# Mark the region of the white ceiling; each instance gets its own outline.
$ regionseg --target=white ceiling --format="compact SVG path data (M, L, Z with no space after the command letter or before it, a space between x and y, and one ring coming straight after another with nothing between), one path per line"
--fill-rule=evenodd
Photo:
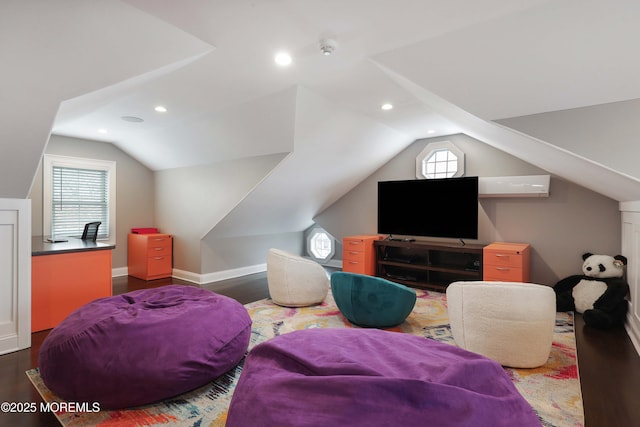
M437 88L447 89L457 100L462 82L479 67L486 67L490 57L469 61L460 69L461 58L478 57L477 47L472 45L447 47L459 40L458 33L496 28L496 22L509 22L521 12L549 2L537 0L519 1L508 0L452 1L415 0L385 1L358 0L344 1L278 1L126 0L117 15L132 16L139 20L128 26L117 26L134 41L141 34L158 36L161 46L174 47L171 41L178 29L193 37L193 44L185 46L182 62L151 69L133 78L62 103L52 131L57 134L112 142L157 170L261 154L250 144L240 145L231 150L221 140L220 128L211 125L229 110L298 84L342 106L391 127L413 139L461 132L460 127L429 109L380 71L368 58L384 52L398 53L404 61L419 60L423 64L436 64L427 68L439 82ZM501 103L499 118L532 109L520 100L512 100L511 106ZM274 63L273 56L278 50L288 50L293 56L293 64L284 70ZM336 41L337 49L332 56L321 56L318 40L328 36ZM146 56L142 49L133 49L127 61L144 61ZM277 139L263 141L262 152L276 152ZM466 102L471 106L482 105L483 91ZM122 115L144 118L144 123L132 123L121 120ZM160 20L152 20L126 8L128 4ZM154 113L153 106L164 104L170 110L163 114ZM379 108L385 102L393 102L395 109L384 112ZM106 136L96 132L101 128L108 129ZM512 51L521 41L513 40ZM421 81L432 78L426 73ZM534 21L534 33L540 27Z
M5 151L0 158L0 170L8 179L0 180L0 196L26 195L49 133L111 142L155 171L260 155L290 151L296 142L282 138L290 132L278 128L282 123L289 127L297 105L279 94L300 86L356 117L360 126L387 127L402 143L424 137L469 132L463 119L434 107L381 68L380 64L471 115L487 121L630 99L640 98L640 59L636 46L640 36L640 3L636 0L127 0L59 0L53 3L33 0L0 0L0 143ZM293 65L280 69L272 58L282 48L293 54ZM333 37L338 47L332 56L320 55L319 39ZM141 117L142 123L123 122L122 116ZM168 113L155 113L152 108L160 103L168 108ZM396 105L390 112L379 109L386 101ZM401 150L401 143L387 154Z
M381 60L422 86L479 117L490 120L577 107L640 97L640 62L634 53L640 32L636 19L640 16L640 1L460 0L337 0L208 1L204 0L126 0L122 4L110 0L112 10L102 7L95 14L114 14L113 19L103 15L128 51L127 65L139 63L146 71L132 78L62 103L52 132L70 136L109 141L142 160L153 169L163 169L259 154L251 144L238 145L231 150L220 141L222 131L211 124L234 107L299 84L346 108L384 124L413 139L465 131L459 125L434 112L394 82L369 61L369 57ZM144 44L133 50L140 37L155 37L158 42L152 48L184 53L180 61L149 67ZM273 55L284 48L293 54L293 64L284 70L274 64ZM320 55L319 40L329 36L338 43L333 56ZM145 123L129 123L120 119L123 115L143 118ZM112 33L97 33L87 26L88 37L113 37ZM161 115L152 110L155 105L164 104L170 111ZM381 111L379 106L387 101L396 105L392 111ZM267 140L262 152L278 151ZM110 68L119 66L112 57L103 65ZM97 133L99 127L109 130L105 136Z

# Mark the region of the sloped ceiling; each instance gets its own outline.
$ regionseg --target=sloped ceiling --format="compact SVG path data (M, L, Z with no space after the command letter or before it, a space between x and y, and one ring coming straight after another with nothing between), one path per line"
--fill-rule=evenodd
M27 196L39 162L62 102L86 96L92 98L94 92L134 79L141 82L171 68L171 64L193 58L212 50L212 46L150 15L119 2L70 0L55 2L1 0L0 5L0 57L2 61L0 85L0 142L2 149L0 160L0 197L23 198ZM73 114L79 119L90 113L89 109L75 108Z
M410 80L465 110L485 120L492 120L640 98L640 83L636 77L640 71L640 61L633 53L640 33L637 23L640 12L640 3L632 0L588 1L571 0L564 1L540 2L533 6L490 21L473 23L456 31L425 39L413 44L381 54L377 58Z
M344 188L352 188L385 163L409 143L406 136L388 127L345 109L336 108L335 105L304 88L299 88L297 92L294 147L286 158L240 203L209 231L206 237L219 238L272 234L304 230L312 224L312 219L344 194Z
M640 3L632 0L593 1L573 0L399 0L393 1L285 0L267 1L245 0L59 0L53 3L33 0L0 0L0 56L3 65L0 92L0 197L26 197L50 132L113 143L154 170L187 167L284 151L292 144L277 137L278 111L269 129L269 115L256 116L271 95L298 87L295 115L296 131L292 154L227 218L210 232L222 235L240 232L237 224L266 198L290 207L298 203L295 217L289 216L289 230L303 224L408 143L419 138L465 132L527 160L533 155L543 169L555 148L543 141L525 137L511 144L512 133L495 131L493 120L640 98L640 57L634 54L640 35ZM635 185L640 173L626 176L623 184L597 187L604 194L622 201L638 197ZM579 176L584 168L603 170L596 159L587 159L565 152L577 169L566 178L587 183L593 175ZM296 182L302 170L324 171L319 160L330 162L330 185L319 178ZM283 48L293 55L293 64L286 69L275 66L272 55ZM334 39L338 47L331 56L320 55L319 40L326 37ZM263 230L283 228L276 213L264 217ZM382 112L381 103L393 102L395 109ZM159 103L169 108L165 114L152 111ZM563 176L564 171L548 162L548 169ZM619 175L614 169L606 171L603 180ZM143 122L124 121L122 116L139 117ZM627 155L640 154L633 146ZM251 119L261 122L253 129ZM325 156L330 151L343 156Z

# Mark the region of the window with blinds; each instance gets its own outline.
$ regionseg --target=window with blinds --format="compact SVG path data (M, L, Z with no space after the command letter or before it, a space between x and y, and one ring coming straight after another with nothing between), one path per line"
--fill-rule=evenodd
M86 223L101 221L98 238L115 241L115 162L98 160L76 158L53 155L45 155L43 165L43 232L57 238L68 237L81 237Z
M102 221L97 238L107 238L109 234L109 180L108 171L100 170L81 169L53 166L52 171L52 236L59 236L80 237L87 222Z

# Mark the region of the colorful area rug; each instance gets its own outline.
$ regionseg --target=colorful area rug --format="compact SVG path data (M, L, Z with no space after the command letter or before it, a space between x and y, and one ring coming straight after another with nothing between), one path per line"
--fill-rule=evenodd
M558 313L551 355L546 365L535 369L505 369L519 391L536 411L543 427L575 427L584 425L583 409L576 360L576 349L572 313ZM224 426L231 397L242 370L242 363L234 369L211 383L191 392L153 405L123 410L93 412L68 412L61 409L54 414L64 427L96 426L154 426L169 425L174 426L213 427ZM312 328L355 328L341 315L330 293L324 303L318 306L299 308L286 308L275 305L269 300L263 300L245 305L253 321L253 329L250 348L275 336L298 330ZM414 310L403 324L387 330L422 336L455 345L449 328L445 296L441 293L417 290L418 299ZM51 408L64 408L62 401L44 386L37 369L27 371L28 377L46 402L52 403Z

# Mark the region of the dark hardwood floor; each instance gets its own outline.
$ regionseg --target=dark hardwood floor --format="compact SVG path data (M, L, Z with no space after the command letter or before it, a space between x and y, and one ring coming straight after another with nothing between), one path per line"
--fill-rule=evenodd
M601 331L586 327L580 315L576 317L576 336L578 351L578 361L585 413L585 426L590 427L621 427L640 426L640 406L637 401L637 395L640 390L640 359L624 329ZM18 402L39 404L42 400L25 375L25 371L37 366L37 353L48 331L32 334L32 348L0 356L0 402ZM205 285L203 287L233 298L244 304L264 298L268 296L266 274L261 273L253 275ZM56 418L50 413L37 411L33 413L8 413L0 412L0 426L59 426ZM113 280L113 295L139 289L162 286L173 283L193 285L176 279L163 279L147 282L130 277L120 277Z

